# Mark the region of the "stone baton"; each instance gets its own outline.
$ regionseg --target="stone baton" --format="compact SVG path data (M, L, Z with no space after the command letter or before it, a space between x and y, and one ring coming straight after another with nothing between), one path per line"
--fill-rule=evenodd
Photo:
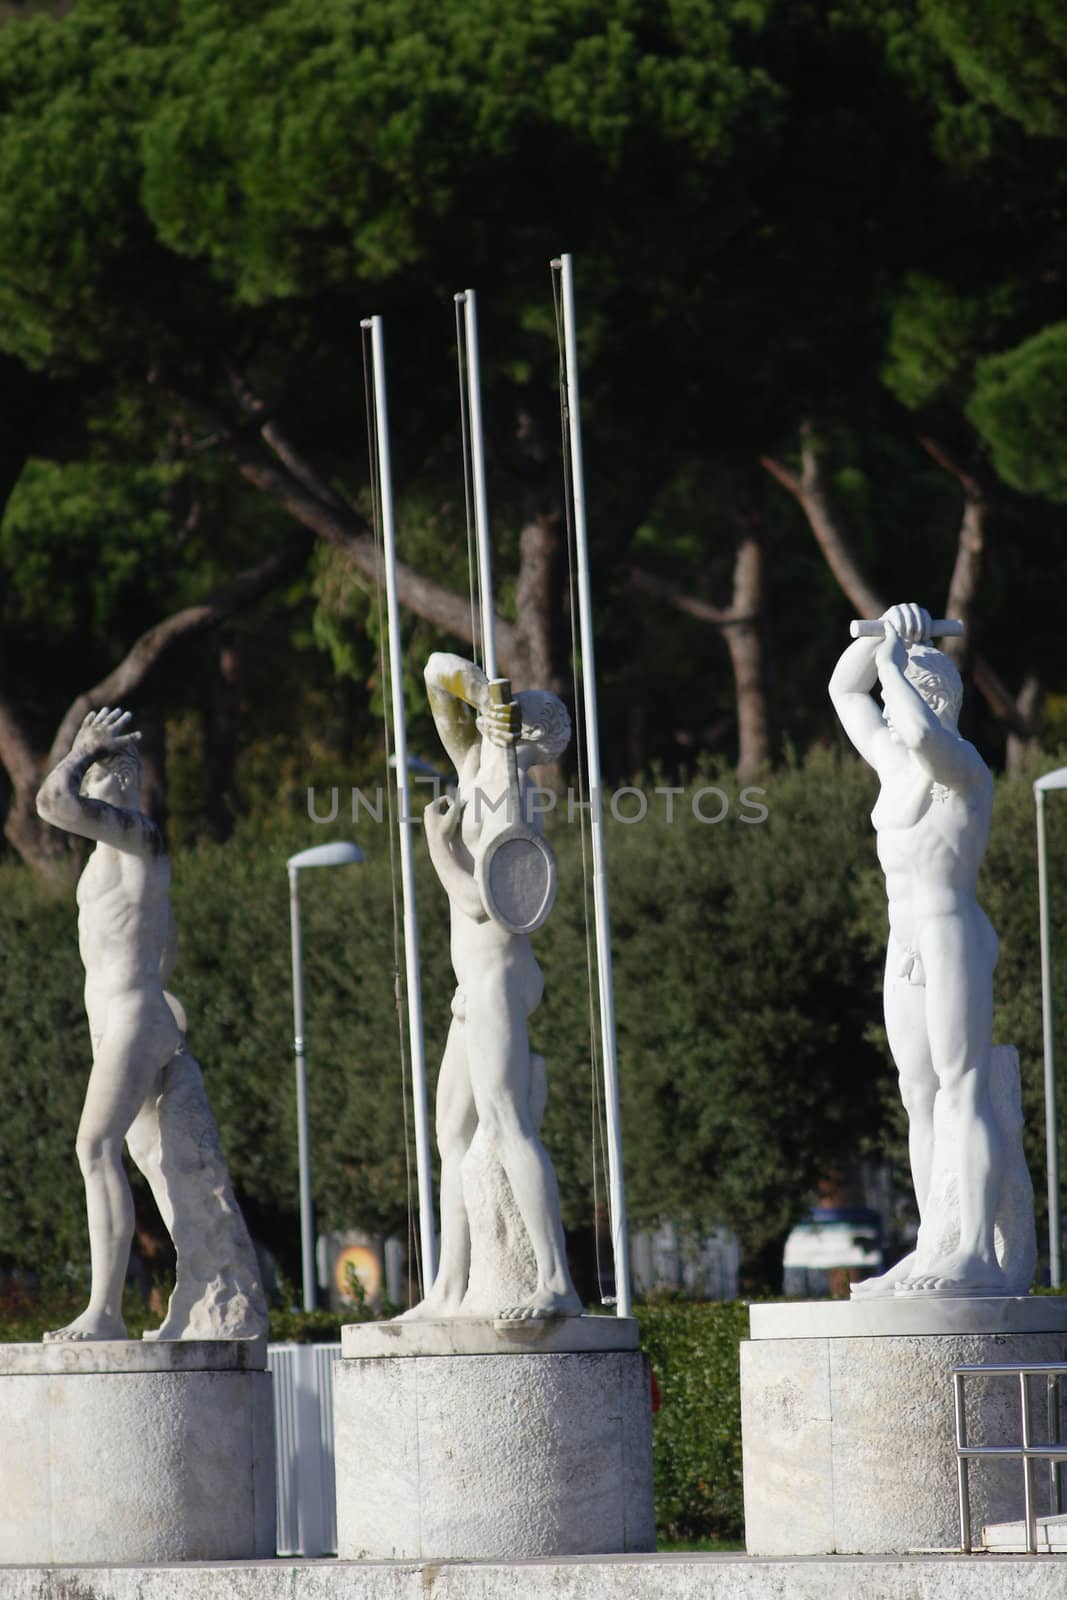
M850 625L850 634L853 639L864 637L880 637L884 632L884 625L881 619L872 620L853 620ZM929 637L961 636L965 630L962 621L949 619L941 619L930 622Z

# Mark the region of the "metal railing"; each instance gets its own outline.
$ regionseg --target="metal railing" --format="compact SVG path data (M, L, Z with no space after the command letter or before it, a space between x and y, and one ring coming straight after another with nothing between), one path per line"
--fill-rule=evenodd
M340 1343L316 1345L276 1344L268 1345L268 1365L273 1378L277 1504L277 1551L279 1555L323 1556L337 1552L332 1396L334 1364L340 1357Z
M952 1369L954 1400L961 1547L968 1554L973 1549L969 1489L969 1465L971 1460L982 1458L1016 1458L1022 1463L1024 1488L1024 1514L1028 1553L1037 1553L1037 1519L1035 1507L1034 1465L1038 1461L1048 1462L1050 1481L1050 1503L1054 1516L1063 1511L1062 1463L1067 1460L1067 1448L1060 1440L1060 1383L1067 1378L1067 1362L1043 1364L1023 1363L995 1363L957 1366ZM1019 1387L1021 1429L1019 1444L971 1446L967 1439L964 1380L970 1377L1015 1378ZM1048 1441L1037 1445L1031 1439L1029 1379L1042 1376L1046 1382Z

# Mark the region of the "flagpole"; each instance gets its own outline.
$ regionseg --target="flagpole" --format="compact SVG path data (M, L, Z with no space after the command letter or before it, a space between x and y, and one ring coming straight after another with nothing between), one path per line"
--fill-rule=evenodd
M423 1295L428 1294L437 1272L437 1245L434 1215L430 1139L421 996L419 946L412 857L412 823L397 586L397 565L382 322L378 315L361 323L371 331L372 355L388 625L388 637L398 808L407 1007L409 1029L423 1287Z
M455 297L463 309L466 352L468 409L477 552L479 607L484 671L490 682L497 677L491 558L489 535L481 396L476 295L472 288Z
M618 1316L629 1317L632 1309L621 1137L621 1127L609 911L604 842L596 680L577 363L572 258L566 253L551 265L561 271L564 325L566 408L568 413L576 555L580 639L593 863L593 891L599 1003L608 1144L609 1202Z

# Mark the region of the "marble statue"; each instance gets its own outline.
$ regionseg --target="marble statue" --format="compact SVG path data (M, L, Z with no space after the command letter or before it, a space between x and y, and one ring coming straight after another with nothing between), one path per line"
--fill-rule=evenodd
M87 714L68 754L47 777L36 800L44 821L96 842L77 887L80 950L85 969L85 1001L92 1043L92 1066L76 1144L85 1186L90 1238L91 1286L88 1308L70 1324L43 1336L55 1341L123 1339L122 1297L133 1231L133 1203L122 1159L123 1141L147 1180L177 1250L176 1284L162 1326L146 1338L167 1339L253 1338L267 1332L267 1316L255 1253L233 1194L199 1067L186 1046L183 1007L166 988L177 954L177 930L169 905L170 868L160 832L140 808L141 762L128 711L106 708Z
M450 902L452 960L456 981L450 1029L438 1083L436 1117L441 1166L440 1266L431 1291L405 1318L432 1318L483 1315L514 1323L582 1313L568 1270L554 1170L538 1135L545 1094L544 1062L531 1053L526 1020L542 998L543 980L527 934L513 929L525 925L521 887L528 866L537 907L529 918L535 926L544 906L545 882L531 834L539 821L512 814L523 806L528 767L557 759L570 740L570 721L561 700L545 691L523 691L512 702L473 663L440 652L430 657L425 674L430 703L440 737L459 775L455 798L440 796L423 815L431 859ZM502 862L510 841L530 846L509 890L502 877L497 888L508 909L496 916L487 906L485 859L491 849Z
M976 750L957 731L963 684L951 659L930 645L931 616L915 604L900 604L885 612L879 636L857 638L842 654L829 684L832 702L849 738L880 778L880 794L872 815L888 898L889 932L884 984L885 1024L909 1124L909 1158L921 1222L915 1250L882 1276L853 1286L856 1299L886 1294L948 1297L1026 1294L1030 1288L1036 1257L1032 1191L1022 1152L1018 1065L1013 1049L992 1046L993 974L998 956L998 937L976 898L976 881L988 840L993 794L992 778ZM877 683L881 686L882 712L870 696Z

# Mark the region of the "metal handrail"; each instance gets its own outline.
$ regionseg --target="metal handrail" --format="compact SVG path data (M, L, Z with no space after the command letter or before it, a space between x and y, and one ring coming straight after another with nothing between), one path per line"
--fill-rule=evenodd
M1062 1463L1067 1460L1067 1447L1061 1447L1060 1426L1059 1385L1067 1376L1067 1362L1053 1363L994 1363L952 1367L961 1547L966 1554L973 1550L969 1490L969 1464L972 1459L984 1457L1012 1457L1020 1460L1023 1468L1025 1517L1028 1553L1037 1554L1037 1521L1034 1503L1033 1465L1036 1460L1049 1462L1051 1504L1055 1515L1063 1511ZM973 1376L1013 1377L1018 1381L1021 1412L1021 1439L1018 1445L970 1446L967 1441L964 1380ZM1030 1436L1028 1379L1045 1376L1049 1442L1035 1445Z

